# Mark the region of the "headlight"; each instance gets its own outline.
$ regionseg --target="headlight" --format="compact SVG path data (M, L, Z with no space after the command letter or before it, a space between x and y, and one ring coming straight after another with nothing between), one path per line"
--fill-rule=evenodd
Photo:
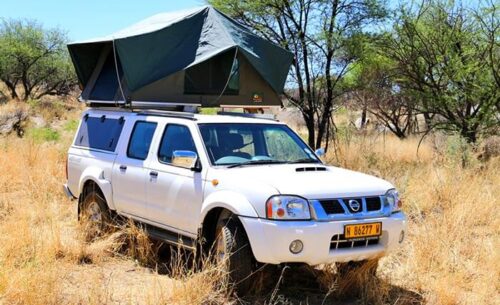
M278 195L272 197L267 200L266 205L266 215L268 219L287 220L311 220L309 205L307 200L303 198L295 196L282 196Z
M390 206L391 206L392 212L396 212L401 211L402 206L402 202L399 197L399 193L394 189L390 189L385 195L385 197Z

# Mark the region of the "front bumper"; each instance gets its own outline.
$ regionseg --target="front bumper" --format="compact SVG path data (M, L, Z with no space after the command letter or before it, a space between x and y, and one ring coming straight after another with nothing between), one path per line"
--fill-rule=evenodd
M326 263L356 261L375 258L383 255L399 246L401 233L406 230L406 216L400 212L387 217L324 222L314 221L276 221L259 218L239 217L246 231L254 256L258 262L274 264L297 262L298 263L306 263L312 266ZM344 225L349 224L360 224L382 222L382 235L377 244L358 247L337 249L331 248L332 236L344 233ZM303 251L298 254L291 253L289 249L290 243L295 240L301 240L303 244Z

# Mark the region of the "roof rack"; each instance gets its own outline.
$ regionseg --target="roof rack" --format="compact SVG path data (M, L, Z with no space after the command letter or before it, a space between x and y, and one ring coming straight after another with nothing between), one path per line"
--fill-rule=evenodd
M165 110L169 110L181 107L188 108L193 108L200 107L201 104L190 103L168 102L163 102L155 101L157 102L145 101L130 101L126 102L122 100L116 100L118 101L111 100L107 101L93 100L84 100L81 96L77 99L81 102L84 103L90 107L99 108L103 108L111 107L133 109L146 109Z
M216 113L219 115L222 115L233 116L249 118L254 118L270 120L277 121L276 116L272 114L263 114L251 113L231 112L227 112L221 111Z
M139 111L136 111L137 115L152 115L165 117L180 118L195 121L197 120L194 113L186 112L175 111L155 110L143 110Z
M132 101L126 104L121 101L116 102L114 101L100 101L98 102L90 100L82 100L80 97L80 100L86 103L90 107L95 109L104 110L130 112L136 113L138 115L151 115L167 117L180 118L196 121L197 119L195 115L200 104L171 103L169 102L154 102ZM218 111L218 115L232 116L248 118L263 119L267 120L278 121L275 115L271 114L238 112ZM245 109L249 107L243 106L238 106Z

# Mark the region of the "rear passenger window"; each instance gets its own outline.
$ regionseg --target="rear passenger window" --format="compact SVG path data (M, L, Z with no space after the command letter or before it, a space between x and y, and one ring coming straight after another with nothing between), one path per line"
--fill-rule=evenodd
M74 145L107 151L114 152L124 124L124 118L117 119L107 118L106 116L96 117L91 117L89 115L84 116L77 136Z
M177 150L186 151L197 152L195 146L194 142L188 127L180 125L175 125L171 124L167 126L162 138L158 155L160 162L167 163L172 163L172 158L173 152Z
M141 160L145 160L147 157L153 136L156 129L157 123L140 121L135 123L135 125L131 135L127 152L127 157Z

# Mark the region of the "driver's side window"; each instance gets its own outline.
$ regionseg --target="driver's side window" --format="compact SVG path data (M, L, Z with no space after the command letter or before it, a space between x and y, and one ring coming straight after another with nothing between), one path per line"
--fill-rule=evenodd
M197 151L191 134L188 127L182 125L170 124L166 128L163 135L158 153L158 157L159 161L163 163L172 164L172 157L174 151L189 151L197 153Z

